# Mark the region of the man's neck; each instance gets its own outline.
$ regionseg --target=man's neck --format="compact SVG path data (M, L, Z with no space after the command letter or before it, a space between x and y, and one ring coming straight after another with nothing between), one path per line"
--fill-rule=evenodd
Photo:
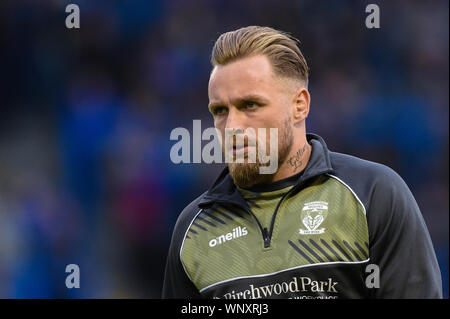
M305 168L309 160L312 150L312 146L307 142L306 137L299 142L300 143L295 143L291 150L289 154L280 166L278 170L274 175L272 181L273 182L284 179L299 173Z

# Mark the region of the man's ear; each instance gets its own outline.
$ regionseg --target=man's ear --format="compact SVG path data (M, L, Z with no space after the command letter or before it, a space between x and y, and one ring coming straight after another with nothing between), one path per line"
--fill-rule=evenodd
M310 103L310 95L307 89L303 87L301 87L296 90L292 97L292 108L294 125L300 123L306 119L309 113Z

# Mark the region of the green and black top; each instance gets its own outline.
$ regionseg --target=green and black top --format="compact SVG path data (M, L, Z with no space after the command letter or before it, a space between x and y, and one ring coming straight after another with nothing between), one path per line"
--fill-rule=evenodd
M431 240L415 199L401 177L388 167L354 157L329 151L321 137L307 133L308 142L312 145L312 152L307 166L301 173L268 185L257 185L249 189L236 187L226 168L210 190L191 203L181 214L175 227L167 261L163 293L163 298L214 298L237 299L281 298L438 298L442 296L441 277ZM367 285L368 266L374 264L379 271L379 284Z

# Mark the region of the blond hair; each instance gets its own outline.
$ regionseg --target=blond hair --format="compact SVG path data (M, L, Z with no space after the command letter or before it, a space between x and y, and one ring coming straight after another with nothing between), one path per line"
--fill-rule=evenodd
M211 62L214 67L218 65L224 65L235 60L257 54L264 54L269 60L275 73L280 76L302 81L307 88L309 71L306 61L297 44L299 40L290 35L285 32L268 27L254 26L249 26L221 34L214 44L211 57Z

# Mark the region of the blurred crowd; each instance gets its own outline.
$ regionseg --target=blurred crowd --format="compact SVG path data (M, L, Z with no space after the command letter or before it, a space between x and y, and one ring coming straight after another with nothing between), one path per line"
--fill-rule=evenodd
M0 91L1 95L0 138L0 298L160 298L166 255L173 227L181 209L209 187L223 166L219 164L173 164L170 160L170 131L179 126L192 131L192 119L201 119L203 128L214 125L208 110L207 87L210 69L210 52L216 38L223 32L249 25L266 25L289 32L301 41L300 47L310 66L311 109L306 130L321 135L331 150L350 154L390 166L402 176L413 192L431 234L443 277L444 296L448 298L449 209L448 192L448 119L449 105L448 84L448 1L387 1L379 4L381 13L381 29L366 29L365 1L314 1L162 0L80 0L74 1L52 0L1 0L0 5ZM77 3L80 9L80 29L66 29L67 3ZM80 289L67 289L65 267L69 264L80 265Z

